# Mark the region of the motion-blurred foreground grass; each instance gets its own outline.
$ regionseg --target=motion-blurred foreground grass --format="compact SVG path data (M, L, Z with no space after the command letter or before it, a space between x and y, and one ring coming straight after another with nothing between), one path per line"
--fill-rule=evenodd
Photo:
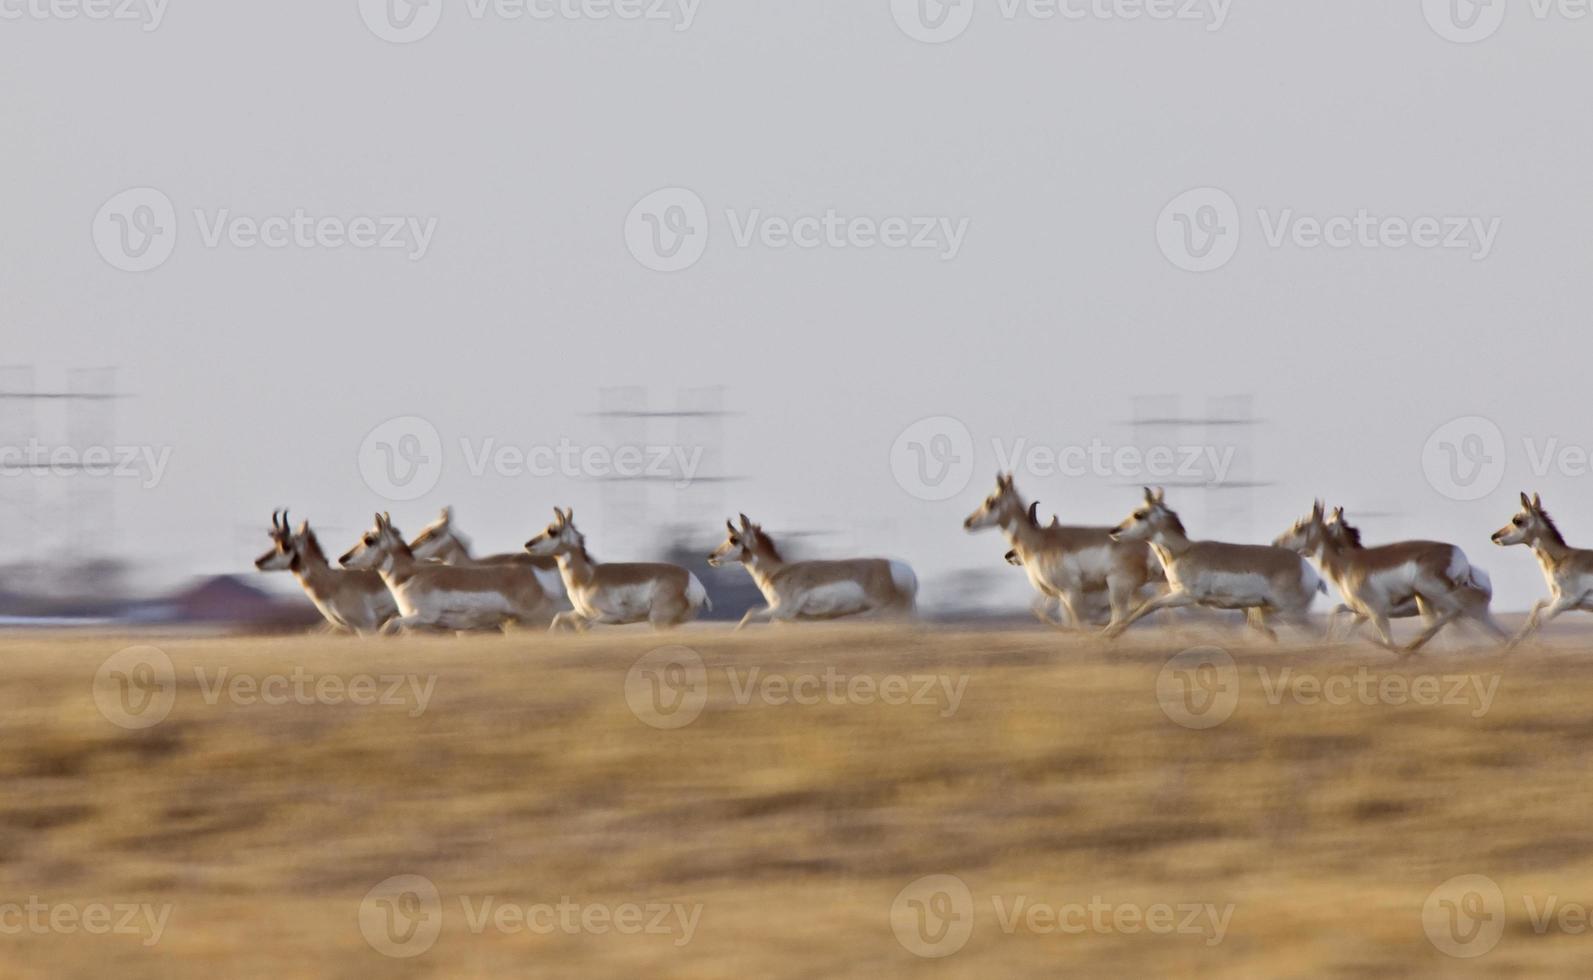
M1194 697L1238 695L1229 720L1202 731L1179 724L1165 663L1198 638L1148 632L1113 648L1040 631L949 633L924 628L719 631L462 640L1 638L0 713L0 902L74 910L44 929L0 908L0 975L8 977L930 976L1413 975L1585 973L1593 948L1573 914L1535 920L1541 909L1593 906L1592 667L1583 645L1562 640L1509 656L1452 648L1402 662L1365 645L1325 649L1262 646L1236 634L1204 635L1233 653L1234 673L1187 672ZM152 643L175 665L175 701L164 721L139 731L113 725L95 698L95 675L111 653ZM708 697L699 718L676 730L653 727L638 717L633 663L666 642L700 653ZM1467 873L1497 882L1504 906L1456 906L1502 934L1485 956L1451 958L1429 940L1435 886ZM429 696L404 687L395 704L259 703L250 684L294 672L338 681L412 674ZM96 935L65 923L91 905L167 907L163 930ZM1013 907L1095 905L1113 910L1072 932ZM438 892L435 907L371 890L394 875L422 875ZM817 704L789 704L780 680L822 679L830 667L843 696L798 684ZM568 930L546 916L525 929L516 913L565 901L580 909ZM913 891L927 875L956 875L968 896ZM1220 936L1205 918L1185 926L1184 906L1230 910ZM674 914L655 924L654 906L696 915L689 935ZM908 704L879 702L892 675Z

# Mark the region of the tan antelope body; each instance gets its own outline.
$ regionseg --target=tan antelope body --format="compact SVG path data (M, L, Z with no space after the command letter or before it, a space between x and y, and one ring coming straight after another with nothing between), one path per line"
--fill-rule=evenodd
M1524 491L1520 497L1522 509L1509 523L1491 536L1494 543L1501 546L1524 544L1531 548L1538 560L1551 595L1535 603L1526 623L1510 643L1513 648L1563 613L1575 610L1593 611L1593 550L1571 548L1542 506L1540 497L1534 494L1530 499Z
M332 568L306 520L296 531L290 531L286 510L273 515L273 549L256 560L256 568L262 571L290 570L314 605L332 628L362 634L375 633L398 615L397 605L387 587L376 573Z
M375 527L339 561L344 567L377 571L399 607L399 618L388 624L387 632L406 630L472 631L498 629L510 624L544 625L552 619L555 609L533 567L524 565L456 566L418 560L386 514L378 514Z
M1334 584L1355 619L1355 626L1370 620L1383 644L1397 650L1389 624L1392 618L1419 612L1427 623L1425 631L1402 652L1416 652L1449 623L1462 617L1477 623L1504 640L1506 635L1488 612L1493 587L1485 572L1473 566L1460 547L1431 541L1407 541L1371 548L1362 546L1358 530L1344 522L1341 507L1329 522L1323 504L1318 500L1311 514L1299 521L1274 544L1314 558L1324 576Z
M1053 522L1048 526L1040 527L1036 515L1037 504L1027 506L1016 490L1012 474L999 474L995 491L963 522L968 532L1000 526L1010 544L1009 560L1022 566L1042 599L1034 611L1041 620L1052 624L1044 609L1053 600L1059 604L1066 618L1059 625L1076 628L1095 622L1103 608L1110 611L1110 625L1122 622L1142 603L1163 593L1166 578L1158 561L1144 542L1112 539L1112 528L1067 526Z
M1164 491L1145 490L1144 503L1111 532L1117 539L1146 541L1161 562L1170 592L1147 601L1123 622L1115 623L1107 632L1116 637L1131 623L1160 609L1197 605L1211 608L1244 610L1251 627L1275 639L1269 621L1278 619L1309 628L1309 610L1317 594L1326 592L1321 580L1308 561L1297 553L1280 547L1190 540L1176 514L1164 502Z
M738 630L755 621L828 620L859 615L883 613L910 614L915 604L918 582L913 570L903 562L880 558L784 562L772 539L742 513L739 527L727 520L727 539L707 558L710 565L717 567L727 560L743 564L762 593L767 605L748 610L737 626Z
M565 602L564 587L557 561L550 558L536 558L524 552L498 554L476 558L471 555L469 539L452 524L452 509L444 506L438 519L423 529L410 543L410 548L416 559L440 561L444 564L462 566L490 566L511 565L530 566L536 570L537 577L545 592L557 602Z
M573 608L555 615L551 628L571 627L581 632L593 624L616 625L649 622L657 629L668 629L695 618L702 609L711 607L705 588L695 575L681 566L665 563L596 563L586 551L584 538L573 524L573 511L554 508L556 520L524 546L531 556L556 558L568 598Z

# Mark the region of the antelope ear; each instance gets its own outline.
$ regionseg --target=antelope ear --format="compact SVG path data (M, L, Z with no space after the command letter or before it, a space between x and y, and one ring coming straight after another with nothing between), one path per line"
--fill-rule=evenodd
M746 514L740 513L738 516L742 529L750 531L754 526Z
M382 513L378 512L374 516L374 527L379 530L383 525Z
M1317 499L1314 503L1313 512L1313 518L1319 520L1323 517L1325 510L1325 504L1321 499Z
M451 523L451 506L443 506L440 511L439 519L441 523L446 524Z
M303 520L296 532L297 535L306 537L310 535L311 531L310 526L307 520Z
M573 508L566 508L564 512L564 520L567 525L573 525Z
M1533 510L1541 512L1542 509L1541 498L1538 493L1534 493L1532 501Z
M1341 523L1343 522L1344 514L1344 508L1340 506L1333 509L1333 516L1335 520Z
M1520 501L1523 507L1530 510L1532 506L1532 500L1524 490L1520 494Z
M1014 478L1012 473L1003 473L998 470L998 486L1005 489L1012 489Z
M725 524L728 532L733 536L736 532L735 525L731 519L726 519Z
M1155 502L1158 504L1163 504L1165 497L1165 487L1157 487L1155 494Z
M1144 499L1147 504L1153 504L1156 502L1156 498L1152 491L1149 487L1143 487Z

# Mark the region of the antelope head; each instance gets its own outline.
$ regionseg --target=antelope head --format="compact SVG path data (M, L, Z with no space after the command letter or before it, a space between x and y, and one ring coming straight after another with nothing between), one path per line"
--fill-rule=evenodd
M1323 548L1329 534L1325 512L1325 505L1320 499L1314 503L1312 512L1294 523L1289 530L1274 540L1273 546L1286 549L1304 555L1313 555ZM1334 512L1338 515L1342 515L1342 510Z
M754 524L745 514L741 514L739 528L733 521L726 520L727 538L707 557L709 566L718 567L727 562L750 564L761 554L778 559L773 543L763 531L760 525Z
M408 547L403 537L393 525L387 513L377 513L373 528L365 533L353 549L340 557L339 562L345 568L357 570L378 570L390 568L396 555L408 553Z
M1530 545L1544 537L1548 536L1551 526L1549 519L1542 506L1540 496L1535 494L1530 497L1523 491L1520 495L1521 509L1509 523L1492 534L1491 540L1498 546L1508 546L1522 544Z
M1022 501L1015 488L1013 473L998 473L996 488L964 522L964 529L970 532L994 526L1006 526L1023 517Z
M417 560L448 560L456 556L460 550L467 550L466 540L451 528L451 507L443 507L437 520L424 528L410 543L410 548Z
M298 543L291 532L286 509L273 512L270 536L274 546L255 561L256 568L261 571L293 570L299 559Z
M1165 491L1159 488L1154 491L1145 487L1143 503L1131 513L1129 517L1109 532L1113 541L1153 541L1165 531L1175 530L1182 535L1183 527L1176 513L1166 506L1164 501Z
M542 533L526 542L525 549L529 554L538 557L556 557L560 555L585 552L584 537L576 528L573 522L573 510L554 507L555 519Z

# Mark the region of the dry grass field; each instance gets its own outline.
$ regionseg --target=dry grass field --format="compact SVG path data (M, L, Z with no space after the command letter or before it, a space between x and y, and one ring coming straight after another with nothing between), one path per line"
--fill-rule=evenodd
M353 977L1324 976L1585 975L1593 954L1585 909L1593 906L1593 667L1584 644L1566 636L1508 657L1454 646L1401 662L1370 647L1269 647L1236 634L1137 634L1115 648L1037 630L957 632L923 629L686 630L666 639L688 648L633 664L663 643L649 632L475 640L14 635L1 639L0 974L6 977ZM1221 643L1233 659L1189 667L1168 657L1196 643ZM1483 875L1497 887L1437 894L1433 889L1457 875ZM152 645L171 661L168 679L148 652L106 658L133 645ZM1448 930L1464 953L1453 958L1428 936Z

